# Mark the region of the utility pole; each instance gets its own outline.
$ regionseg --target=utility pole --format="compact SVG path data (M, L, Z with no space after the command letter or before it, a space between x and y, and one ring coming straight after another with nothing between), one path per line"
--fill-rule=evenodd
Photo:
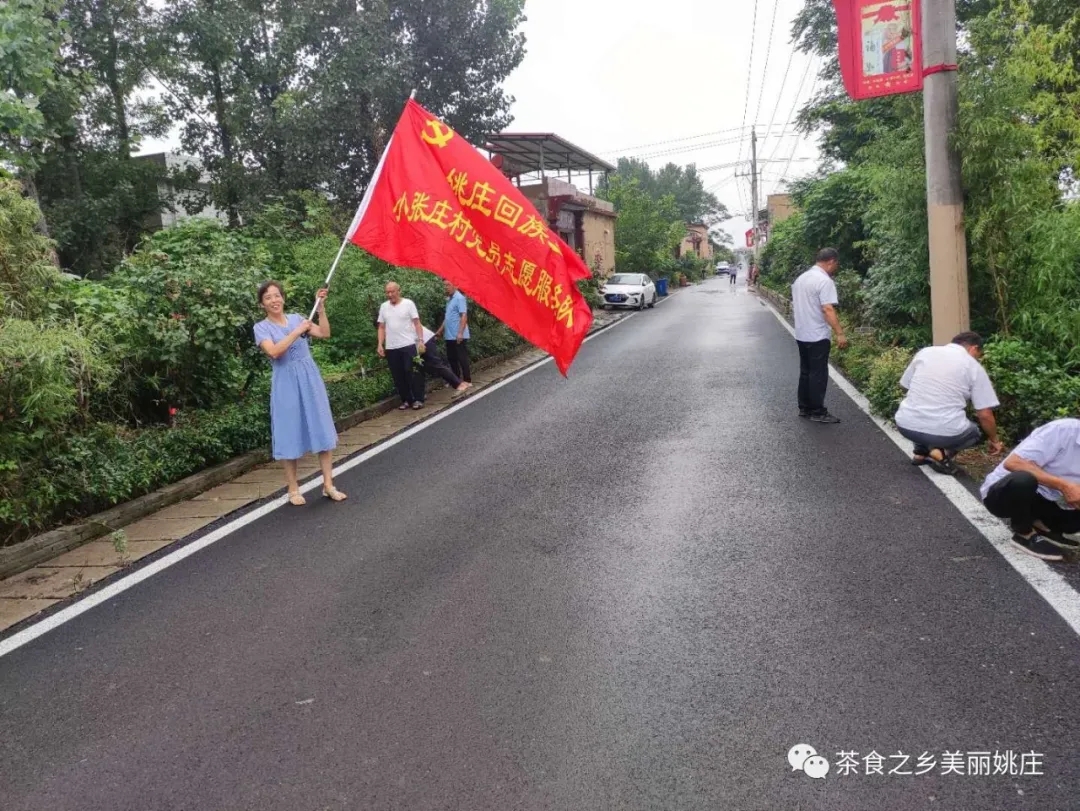
M752 189L752 201L753 211L752 216L754 263L755 270L759 270L760 248L759 213L759 203L758 196L759 192L758 177L756 127L752 131L751 145L752 149L751 183Z
M923 97L927 180L930 274L933 341L935 345L947 344L953 336L970 328L970 308L960 158L950 141L957 124L958 96L955 0L922 0L923 67L925 73Z

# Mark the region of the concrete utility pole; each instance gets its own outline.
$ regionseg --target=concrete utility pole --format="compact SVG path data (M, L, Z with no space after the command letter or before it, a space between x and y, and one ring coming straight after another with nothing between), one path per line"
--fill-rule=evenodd
M754 262L754 267L759 269L760 249L759 212L759 205L758 196L759 192L758 179L757 148L756 127L752 132L752 165L751 169L752 203L753 209L752 218Z
M956 69L956 19L955 0L922 0L923 69L930 72L924 78L924 111L933 343L938 346L948 343L954 335L970 329L969 292L960 160L959 154L950 143L958 118L958 83Z

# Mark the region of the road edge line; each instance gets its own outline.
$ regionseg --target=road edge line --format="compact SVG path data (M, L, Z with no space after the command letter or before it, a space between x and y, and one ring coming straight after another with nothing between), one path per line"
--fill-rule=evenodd
M1076 634L1080 635L1080 593L1046 562L1016 550L1011 541L1012 534L1001 521L990 514L976 497L954 478L932 474L926 467L920 471L1004 558L1037 593L1054 609ZM881 431L909 457L913 451L913 444L884 420L872 413L868 399L830 363L829 377ZM783 315L769 302L759 297L759 302L769 310L794 339L794 329Z
M202 537L177 549L86 596L0 641L0 659L7 655L187 558L284 506L289 498L283 495L235 519ZM548 355L444 409L403 431L344 461L332 470L335 476L348 471L462 409L552 361L552 357ZM633 318L637 313L631 312L585 336L584 343L608 332ZM300 492L305 493L322 486L322 475L317 475L314 479L300 486Z

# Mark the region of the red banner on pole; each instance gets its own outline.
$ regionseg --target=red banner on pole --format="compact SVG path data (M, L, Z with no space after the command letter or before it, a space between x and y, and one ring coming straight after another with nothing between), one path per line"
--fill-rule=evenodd
M592 276L584 261L553 232L531 202L487 159L454 131L414 101L409 100L355 220L349 241L391 264L425 270L447 280L526 339L552 355L561 373L565 375L592 323L591 309L574 282Z
M851 99L860 100L921 90L923 85L920 0L833 0L838 23L840 67L845 87Z
M750 229L745 232L746 243L746 247L750 248L754 247L754 229Z

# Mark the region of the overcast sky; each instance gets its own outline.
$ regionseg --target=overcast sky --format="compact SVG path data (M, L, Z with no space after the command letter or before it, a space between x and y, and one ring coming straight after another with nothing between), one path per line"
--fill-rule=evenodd
M804 0L661 0L526 0L527 56L505 85L514 98L512 132L554 132L611 163L621 154L644 157L656 168L668 162L726 167L702 172L706 183L735 217L723 226L742 244L749 225L750 199L749 178L735 178L735 172L749 174L749 125L757 124L764 194L780 190L785 168L789 179L813 170L817 139L806 140L794 133L791 121L797 106L810 96L816 80L816 65L804 54L791 55L790 26Z
M806 140L794 133L792 116L814 90L818 66L805 54L794 54L790 44L791 23L804 0L526 0L527 56L505 85L514 98L512 132L552 132L612 163L621 155L644 158L656 168L671 160L679 164L696 163L707 185L729 209L734 218L722 226L742 245L749 225L750 195L749 175L749 127L756 124L763 180L762 207L766 194L783 190L782 180L814 170L817 139ZM142 153L177 148L176 137L144 143Z

